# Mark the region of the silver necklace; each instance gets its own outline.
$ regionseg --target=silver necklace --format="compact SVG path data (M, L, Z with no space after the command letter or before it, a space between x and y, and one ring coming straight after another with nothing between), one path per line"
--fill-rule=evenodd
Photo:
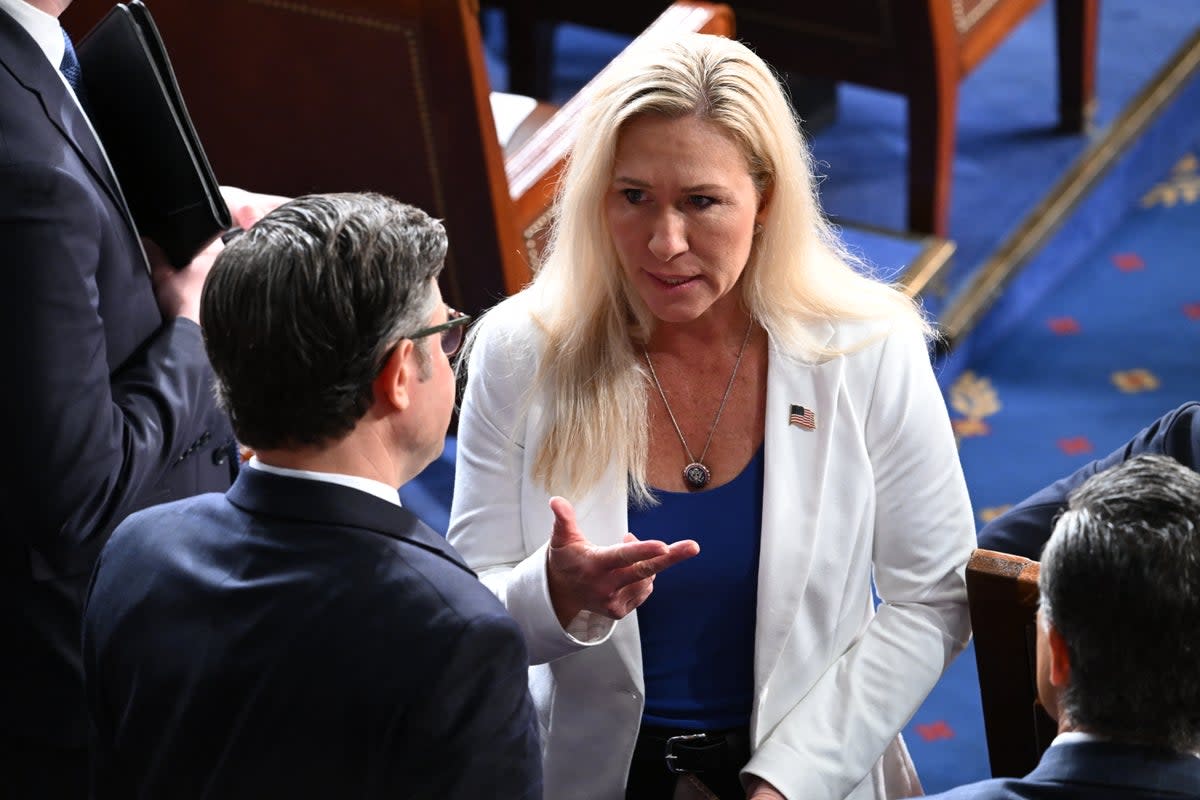
M690 491L700 490L711 481L711 470L703 464L721 416L729 398L739 366L746 350L753 327L753 318L749 324L724 394L709 431L707 439L699 458L693 457L678 423L669 405L665 393L656 373L648 352L643 344L643 351L650 373L678 436L689 462L682 471L683 478Z

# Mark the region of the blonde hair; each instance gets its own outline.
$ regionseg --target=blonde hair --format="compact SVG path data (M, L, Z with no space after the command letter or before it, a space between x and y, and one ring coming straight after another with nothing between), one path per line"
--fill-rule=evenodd
M551 238L543 264L529 287L506 303L523 302L546 338L534 387L544 387L550 425L535 457L534 476L551 492L573 496L591 487L612 458L628 470L632 500L652 502L645 476L648 454L646 374L633 343L647 340L655 322L621 267L605 221L604 199L609 189L619 133L630 120L647 115L677 118L694 115L726 132L745 154L752 180L767 204L767 214L740 282L743 304L780 347L816 360L842 354L813 339L808 326L816 320L884 319L915 324L930 333L916 305L898 290L863 274L865 266L847 252L820 210L810 154L793 111L773 72L759 57L739 42L713 36L691 34L625 54L605 74L605 82L581 122L580 133L559 189Z

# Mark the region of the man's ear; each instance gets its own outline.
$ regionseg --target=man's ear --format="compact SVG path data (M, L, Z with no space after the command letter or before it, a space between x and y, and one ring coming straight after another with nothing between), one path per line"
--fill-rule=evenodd
M1061 690L1066 687L1070 679L1071 668L1069 651L1065 639L1056 627L1052 624L1047 625L1047 641L1049 649L1050 661L1049 678L1052 685L1057 689Z
M409 357L415 345L412 340L403 339L393 348L373 384L373 390L376 401L389 405L401 411L407 410L410 402L409 382L415 378L412 361Z

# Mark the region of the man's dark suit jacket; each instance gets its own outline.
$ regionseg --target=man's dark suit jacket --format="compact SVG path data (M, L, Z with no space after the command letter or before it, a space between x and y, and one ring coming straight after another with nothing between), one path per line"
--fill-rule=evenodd
M93 786L98 798L160 797L501 798L540 798L541 768L536 721L527 686L528 656L520 630L494 595L480 583L447 543L403 508L353 488L244 468L227 495L207 495L139 512L120 526L101 555L85 612L83 645L89 705L96 731Z
M151 504L229 487L232 467L226 455L233 436L225 418L216 409L199 327L188 320L163 321L153 293L145 260L115 183L84 118L40 47L8 14L0 10L0 357L7 375L0 402L9 454L0 473L0 644L0 702L4 723L0 746L13 741L80 753L81 775L86 778L86 718L79 644L82 605L94 560L111 530L130 512Z
M1165 800L1200 797L1200 759L1145 747L1108 742L1075 742L1052 746L1044 753L1038 766L1023 779L996 779L968 785L930 796L926 800Z
M1037 560L1053 529L1056 518L1066 508L1068 495L1092 475L1141 454L1166 455L1195 470L1200 471L1200 402L1189 402L1163 416L1141 431L1123 446L1104 458L1091 462L1070 475L1038 491L986 525L978 534L978 547L1013 554Z

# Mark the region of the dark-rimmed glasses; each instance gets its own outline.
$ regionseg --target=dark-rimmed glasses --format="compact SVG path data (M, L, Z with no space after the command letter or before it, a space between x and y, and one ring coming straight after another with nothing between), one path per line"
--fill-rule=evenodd
M453 357L460 350L464 340L466 324L472 320L470 316L447 306L448 318L446 322L419 330L399 338L413 340L441 333L440 346L444 354L448 357Z

